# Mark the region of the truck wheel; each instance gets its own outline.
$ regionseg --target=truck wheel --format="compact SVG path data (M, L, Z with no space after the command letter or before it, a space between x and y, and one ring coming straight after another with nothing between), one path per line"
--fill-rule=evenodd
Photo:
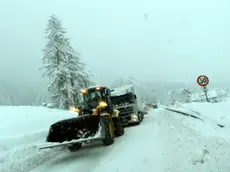
M113 120L115 129L114 134L115 132L115 136L120 136L124 135L124 129L123 125L122 125L120 120L118 118L114 118Z
M114 125L112 119L108 117L104 116L105 117L101 117L103 128L105 134L105 138L102 139L103 144L107 146L108 145L112 145L114 142Z
M74 144L69 147L68 148L69 151L71 152L75 152L79 150L82 146L82 143L76 143Z

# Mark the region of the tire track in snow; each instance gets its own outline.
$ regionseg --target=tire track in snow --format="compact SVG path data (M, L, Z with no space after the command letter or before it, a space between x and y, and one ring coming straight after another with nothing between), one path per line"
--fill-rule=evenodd
M141 169L143 166L148 166L152 163L159 164L162 158L156 158L160 156L156 156L155 161L148 157L149 151L152 154L156 154L156 152L159 148L156 146L154 146L155 140L150 137L145 137L148 136L155 135L154 137L160 138L160 134L158 128L154 124L155 122L153 114L145 117L145 119L142 124L138 126L130 127L126 128L124 136L118 137L115 141L113 145L107 147L103 145L99 142L98 143L85 146L76 153L72 153L67 151L43 165L31 171L32 172L47 172L45 171L54 172L61 172L67 170L71 172L77 171L92 172L107 170L111 172L120 171L122 170L126 172L130 170L135 171L135 168ZM149 147L152 149L145 149Z
M122 139L120 143L114 146L115 153L111 154L104 159L101 163L101 165L96 168L93 172L109 171L112 172L141 172L139 171L148 172L153 170L156 171L163 171L164 166L160 165L165 156L163 152L167 149L167 145L163 142L161 138L162 134L158 124L157 116L162 112L157 111L145 116L145 119L141 125L130 128L128 127L127 136Z

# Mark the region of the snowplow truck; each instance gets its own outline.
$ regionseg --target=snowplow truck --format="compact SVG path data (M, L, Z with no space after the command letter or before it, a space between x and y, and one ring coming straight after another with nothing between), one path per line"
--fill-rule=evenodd
M123 125L136 124L140 124L144 118L144 112L141 111L139 107L137 97L134 90L133 85L125 85L127 86L111 89L111 99L113 104L116 109L120 111L120 115L121 119Z
M61 146L65 146L72 152L79 150L82 146L83 143L90 143L95 140L101 140L104 145L110 145L114 143L114 138L117 136L122 136L124 133L124 127L122 126L119 111L114 108L111 101L111 96L110 91L107 87L101 86L96 86L85 89L81 91L83 98L83 107L71 107L71 110L80 114L75 118L67 119L59 121L51 125L49 131L48 135L44 144L39 146L39 149L51 148Z

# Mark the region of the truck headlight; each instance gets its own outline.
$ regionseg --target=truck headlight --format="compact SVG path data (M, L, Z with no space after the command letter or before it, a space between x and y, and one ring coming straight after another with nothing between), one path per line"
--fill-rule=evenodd
M99 103L100 108L101 107L106 107L108 104L106 102L102 101Z
M74 106L70 106L69 109L70 111L80 113L80 109Z
M137 120L138 119L138 115L137 114L133 114L132 117L132 119Z
M85 89L84 89L80 91L82 94L87 94L87 90Z

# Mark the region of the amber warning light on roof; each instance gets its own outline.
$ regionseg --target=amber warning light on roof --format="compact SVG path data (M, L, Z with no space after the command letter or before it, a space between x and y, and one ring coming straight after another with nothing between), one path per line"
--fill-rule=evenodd
M82 95L83 94L87 93L87 90L85 89L83 90L81 90Z

